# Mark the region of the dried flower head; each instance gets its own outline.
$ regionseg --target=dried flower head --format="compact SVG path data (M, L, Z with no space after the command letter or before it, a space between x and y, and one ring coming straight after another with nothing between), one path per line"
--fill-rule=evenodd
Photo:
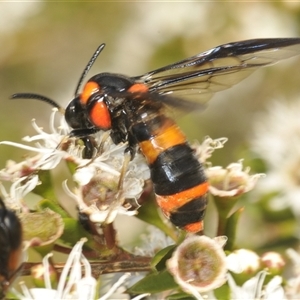
M226 242L226 237L220 237L213 239L206 236L190 236L181 244L178 247L174 252L171 258L167 262L167 270L173 275L175 280L180 286L186 292L194 295L197 299L201 299L200 293L209 291L221 286L226 280L226 275L227 271L226 264L226 256L222 248Z

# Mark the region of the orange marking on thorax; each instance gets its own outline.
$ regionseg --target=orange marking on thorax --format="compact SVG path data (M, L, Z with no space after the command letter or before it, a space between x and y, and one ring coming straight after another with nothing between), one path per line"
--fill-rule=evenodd
M86 83L80 96L81 103L84 105L86 104L91 95L99 91L100 89L100 87L96 82L92 81L91 81Z
M136 83L132 85L128 90L128 92L133 93L143 93L148 92L149 89L148 88L145 84L141 83Z
M103 130L107 130L111 128L111 118L110 114L106 105L103 101L99 101L93 105L93 107L90 112L90 119L94 125L98 128Z
M194 187L178 193L171 195L156 195L156 199L158 204L159 205L166 216L169 217L170 213L174 211L178 208L189 202L194 199L204 195L208 192L208 182L204 182L204 183L198 185Z
M169 148L186 142L186 138L185 136L176 124L172 123L172 125L167 124L167 126L161 128L154 132L154 137L149 140L139 143L140 148L142 152L146 157L149 164L153 163L156 159L158 155Z

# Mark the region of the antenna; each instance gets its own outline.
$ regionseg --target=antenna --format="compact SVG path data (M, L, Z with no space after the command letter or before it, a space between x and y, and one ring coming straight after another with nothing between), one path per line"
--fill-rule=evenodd
M11 99L30 99L39 100L47 103L56 108L62 113L64 114L65 110L58 104L53 100L49 98L42 95L30 93L16 93L11 96Z
M103 42L96 50L86 66L78 82L75 92L75 97L77 97L78 93L78 92L83 81L89 71L93 65L99 55L102 51L104 49L105 45Z
M31 93L16 93L11 96L11 99L32 99L39 100L45 102L58 109L61 113L65 114L65 109L64 109L57 103L53 100L49 98L42 95ZM85 77L93 65L99 55L102 51L104 49L105 45L103 42L96 50L86 66L78 82L75 92L75 98L76 98L81 85Z

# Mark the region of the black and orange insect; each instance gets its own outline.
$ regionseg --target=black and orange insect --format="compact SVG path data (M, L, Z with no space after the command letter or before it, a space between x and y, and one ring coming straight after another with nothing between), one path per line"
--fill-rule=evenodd
M222 45L197 55L147 73L141 76L131 77L110 73L100 73L90 78L79 93L81 83L105 45L100 45L86 67L76 88L75 97L66 108L65 115L66 120L72 129L70 135L82 138L86 146L86 157L91 157L94 149L92 134L100 130L110 130L113 143L128 142L128 150L133 158L137 145L148 162L158 205L173 224L189 232L200 232L203 227L203 220L207 203L208 184L201 164L195 156L184 135L172 118L167 116L164 109L165 105L177 110L187 112L197 109L203 108L205 102L216 92L226 89L240 81L258 68L275 63L280 60L300 54L300 38L281 38L279 39L258 39L236 42ZM53 100L36 94L14 94L12 98L35 98L59 107Z
M22 267L23 252L22 245L22 227L20 221L14 212L6 208L6 207L2 199L0 197L0 299L4 299L7 291L9 287L20 271L21 271Z

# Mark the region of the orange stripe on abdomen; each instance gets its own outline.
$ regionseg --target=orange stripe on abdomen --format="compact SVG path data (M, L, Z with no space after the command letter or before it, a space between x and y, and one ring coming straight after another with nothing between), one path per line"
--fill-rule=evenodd
M164 127L158 129L154 132L152 137L148 140L143 141L138 144L140 148L147 160L148 164L152 164L155 161L159 154L173 146L185 143L187 138L185 136L176 124L172 123L166 122Z
M205 195L208 191L208 182L204 182L194 187L178 193L171 195L166 195L162 196L156 194L156 199L158 204L167 216L172 212L176 211L176 210L192 200Z

